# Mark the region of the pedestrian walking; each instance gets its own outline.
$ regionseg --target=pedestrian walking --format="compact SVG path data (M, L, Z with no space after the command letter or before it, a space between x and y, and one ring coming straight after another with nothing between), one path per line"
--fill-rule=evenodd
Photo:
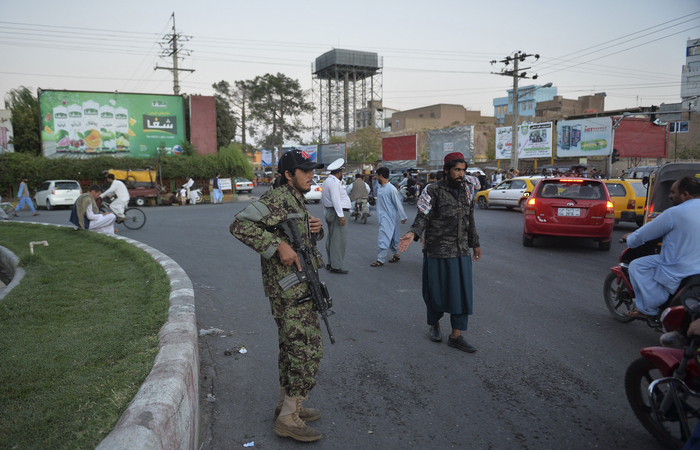
M223 198L223 194L221 189L220 180L220 175L218 172L212 180L212 203L222 203Z
M321 439L322 434L305 423L321 418L317 409L304 408L302 404L315 384L315 379L323 353L322 338L319 320L312 301L296 302L311 295L308 282L302 282L286 290L282 289L278 283L283 277L302 269L297 254L288 243L286 235L276 226L296 214L298 228L305 245L310 248L315 247L315 240L324 238L321 220L310 216L305 204L304 194L312 187L313 170L323 168L323 164L314 163L296 149L283 154L278 165L278 171L282 174L280 187L266 192L256 201L239 213L230 227L231 234L261 255L261 265L265 295L269 297L273 317L278 327L279 345L279 398L275 414L276 419L273 431L279 436L290 437L299 441L315 441ZM315 264L320 267L324 264L317 251Z
M482 253L474 220L474 205L463 181L467 165L463 155L457 151L444 156L444 178L424 189L417 203L418 212L409 232L401 238L398 249L401 254L425 231L422 289L427 313L427 322L429 326L429 338L436 342L442 341L439 322L445 313L449 313L452 332L448 339L448 345L466 352L475 352L476 348L467 342L462 333L467 330L469 315L473 314L472 261L480 261ZM472 248L474 255L469 255Z
M377 215L379 224L378 245L378 255L376 261L369 265L375 267L383 266L389 251L393 251L393 255L389 261L391 263L397 262L401 259L398 250L398 244L400 239L399 232L399 223L403 224L408 220L402 205L402 200L401 196L397 190L389 181L389 169L385 167L380 167L377 171L378 180L381 185L379 189L376 203Z
M180 190L180 201L181 205L186 205L187 199L187 189L183 186Z
M15 209L14 216L18 216L17 212L24 208L26 206L29 208L33 216L40 215L37 213L33 203L30 197L29 189L27 185L28 180L28 176L23 176L20 183L19 187L18 196L18 203Z
M343 166L344 160L340 157L327 167L331 174L327 177L322 186L322 202L325 209L325 220L328 226L328 238L326 242L326 250L328 258L328 263L327 268L331 273L342 274L346 274L350 271L343 269L344 258L348 239L347 233L348 227L346 222L350 212L351 204L349 197L341 182L343 173Z

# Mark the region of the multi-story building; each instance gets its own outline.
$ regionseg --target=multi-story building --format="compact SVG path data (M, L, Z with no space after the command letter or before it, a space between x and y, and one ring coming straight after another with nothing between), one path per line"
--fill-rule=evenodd
M682 69L681 92L682 103L684 108L688 108L692 111L700 111L700 39L688 39L686 49L686 63Z
M561 119L569 116L590 113L602 113L605 109L605 93L595 93L597 94L578 97L578 100L566 99L561 96L556 96L550 100L538 103L535 112L535 117L542 117L549 120Z
M466 124L487 123L494 124L494 118L482 116L480 111L475 111L467 110L463 105L449 104L437 104L429 106L403 111L394 112L392 116L391 132L395 132L405 130L411 130L415 131L422 130L435 129Z
M518 115L525 117L534 117L538 102L552 100L557 94L557 87L543 87L535 85L524 86L519 88L517 103ZM513 116L513 89L509 89L507 97L493 99L494 113L498 124L505 125L509 125L506 121L506 116Z

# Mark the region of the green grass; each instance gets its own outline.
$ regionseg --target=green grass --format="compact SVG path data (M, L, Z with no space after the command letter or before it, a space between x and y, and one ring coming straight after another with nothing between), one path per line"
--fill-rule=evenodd
M151 369L158 350L157 333L167 319L169 282L163 268L143 251L119 240L89 232L77 232L72 229L3 222L0 226L0 243L19 256L26 273L21 283L0 302L0 449L92 449L111 431ZM49 241L49 247L36 246L34 255L29 254L29 241Z

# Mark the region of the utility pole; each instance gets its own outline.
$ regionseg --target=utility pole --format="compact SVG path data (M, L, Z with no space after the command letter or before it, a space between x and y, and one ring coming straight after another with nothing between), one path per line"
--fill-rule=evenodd
M183 69L178 67L178 56L180 52L185 53L188 57L191 51L178 47L178 39L189 41L192 37L178 34L176 30L174 11L171 16L173 21L172 33L165 35L162 42L159 42L162 48L161 57L167 57L172 56L173 60L173 67L161 67L157 65L155 66L154 70L161 69L172 71L174 76L174 84L173 88L175 96L180 94L179 77L179 71L183 71L194 72L194 69Z
M536 62L539 58L539 54L528 54L518 51L512 56L507 56L504 60L498 61L494 60L490 62L492 65L498 62L504 63L506 67L513 61L513 70L502 69L500 73L491 73L503 76L509 76L513 78L513 104L512 114L513 118L512 133L511 156L511 168L518 170L518 136L519 106L519 99L518 82L520 78L531 78L535 81L538 77L537 73L531 77L527 77L527 70L532 67L519 68L519 62L524 62L526 58L534 56Z

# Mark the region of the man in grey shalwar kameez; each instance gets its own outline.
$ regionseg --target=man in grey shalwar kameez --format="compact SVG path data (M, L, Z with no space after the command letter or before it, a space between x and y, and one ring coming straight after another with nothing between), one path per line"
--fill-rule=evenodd
M452 332L448 339L448 345L463 351L472 353L477 350L463 338L462 332L467 330L468 320L473 311L472 261L478 261L482 254L474 220L474 206L472 198L477 181L464 176L467 165L462 154L457 151L445 156L444 178L427 186L422 192L417 204L418 213L410 231L401 238L398 248L399 252L404 252L413 241L418 240L424 231L425 237L423 269L423 296L426 306L430 339L439 343L442 339L438 320L445 314L449 312ZM473 257L469 252L473 248Z
M378 255L376 261L370 264L373 267L378 267L383 265L390 249L393 253L393 255L389 262L395 262L399 261L400 257L398 253L399 233L399 222L404 223L408 220L402 205L402 199L396 188L389 181L389 171L387 167L382 167L377 170L377 174L380 185L376 200L376 208L379 225L378 246Z

